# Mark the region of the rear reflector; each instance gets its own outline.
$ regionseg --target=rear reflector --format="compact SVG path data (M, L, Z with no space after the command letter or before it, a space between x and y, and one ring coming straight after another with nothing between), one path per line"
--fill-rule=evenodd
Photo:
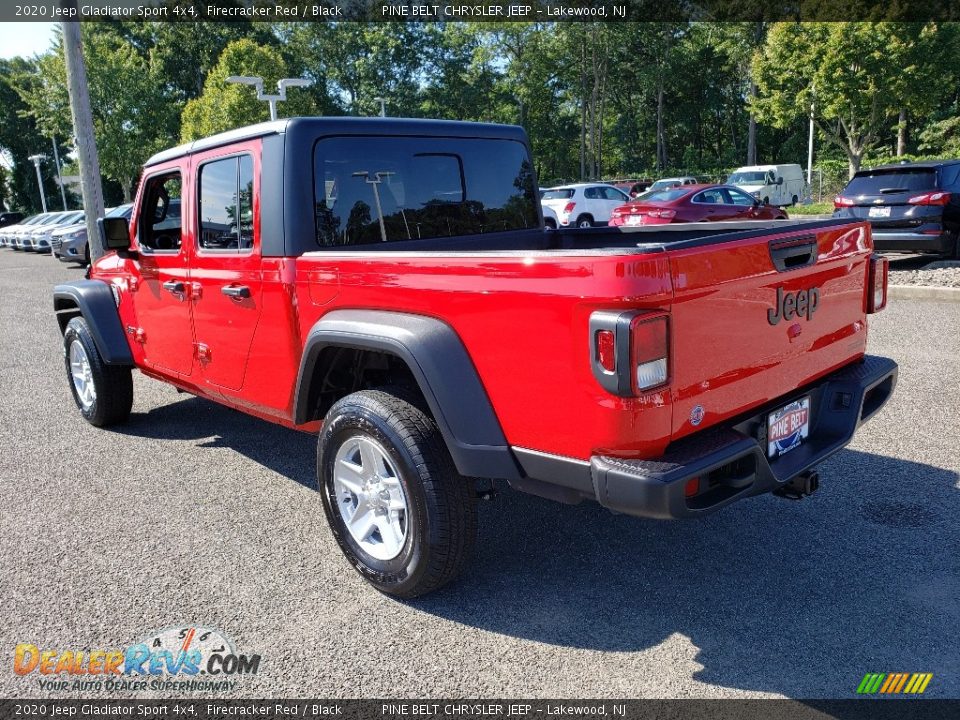
M666 383L668 379L668 323L666 315L648 316L640 315L633 319L631 326L631 365L634 369L633 378L634 390L639 394Z
M604 371L611 373L616 371L615 333L611 330L599 330L596 334L595 340L596 354L597 361Z
M684 490L685 497L689 498L694 496L698 493L700 481L699 477L693 477L687 481L685 485Z
M870 259L867 295L867 313L875 313L884 309L887 302L888 270L888 259L879 255L873 255Z

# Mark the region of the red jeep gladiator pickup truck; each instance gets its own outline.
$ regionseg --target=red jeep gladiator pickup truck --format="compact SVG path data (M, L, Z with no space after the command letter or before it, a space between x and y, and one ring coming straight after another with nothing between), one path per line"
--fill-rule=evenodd
M433 590L458 574L475 542L477 488L499 478L519 490L570 503L589 497L618 512L650 518L697 518L743 498L770 491L798 498L817 489L816 464L840 449L891 396L898 372L894 361L865 355L868 315L884 308L887 261L873 254L869 225L856 221L725 223L653 228L544 231L528 140L521 128L457 122L370 118L295 118L242 128L159 153L146 163L132 217L102 220L100 240L110 252L93 264L88 279L56 286L53 303L63 335L67 379L81 414L97 427L125 421L132 408L132 368L185 391L286 426L318 433L317 477L329 525L350 563L380 591L407 598Z

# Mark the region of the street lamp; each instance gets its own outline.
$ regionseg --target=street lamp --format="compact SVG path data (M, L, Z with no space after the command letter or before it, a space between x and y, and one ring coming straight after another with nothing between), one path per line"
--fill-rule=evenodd
M386 117L386 113L385 109L386 103L386 99L382 97L373 98L374 102L378 102L380 105L380 117Z
M232 83L250 85L256 88L258 100L268 102L271 120L277 120L277 102L286 101L286 88L291 87L304 87L312 84L311 80L299 78L288 78L279 80L277 84L278 91L276 95L263 94L264 81L261 77L253 76L228 76L225 81Z
M47 156L40 154L35 154L28 157L35 165L36 172L43 212L47 214L47 205L42 183L42 180L40 168L40 164Z

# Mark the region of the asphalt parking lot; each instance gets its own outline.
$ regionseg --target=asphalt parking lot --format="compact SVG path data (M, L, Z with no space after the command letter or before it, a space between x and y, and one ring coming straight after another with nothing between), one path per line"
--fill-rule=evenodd
M701 521L664 523L613 515L590 503L570 507L507 491L481 507L480 542L475 560L456 585L406 604L378 595L347 566L326 527L313 479L314 442L311 436L272 426L136 375L133 420L115 431L98 430L83 422L70 397L50 295L53 283L83 274L50 258L1 249L0 262L0 367L3 377L0 471L0 697L66 696L39 688L36 673L21 678L12 672L14 646L22 642L59 650L121 648L161 628L196 626L220 629L242 652L262 655L258 674L238 678L231 695L242 697L851 697L866 672L933 672L926 696L960 697L960 303L900 300L870 322L870 349L900 362L900 385L888 409L862 429L852 446L821 466L822 490L811 498L797 503L769 496L748 500Z

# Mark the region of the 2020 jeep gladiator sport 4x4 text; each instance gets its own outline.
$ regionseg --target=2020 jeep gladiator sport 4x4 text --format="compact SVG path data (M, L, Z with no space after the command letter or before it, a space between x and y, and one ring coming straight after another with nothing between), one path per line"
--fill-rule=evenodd
M405 598L428 592L456 576L475 541L477 478L505 480L515 488L569 503L589 497L618 512L653 518L699 517L745 497L772 491L797 497L815 490L814 465L841 448L893 392L898 368L890 359L866 356L867 316L885 305L886 261L873 255L869 227L862 222L714 224L652 228L544 231L526 134L517 127L406 119L296 118L242 128L160 153L147 162L132 217L101 220L101 241L111 251L92 265L88 279L56 286L53 301L63 336L68 381L81 412L95 426L123 422L132 408L132 369L258 417L319 434L316 472L326 514L339 546L362 575L380 590Z

